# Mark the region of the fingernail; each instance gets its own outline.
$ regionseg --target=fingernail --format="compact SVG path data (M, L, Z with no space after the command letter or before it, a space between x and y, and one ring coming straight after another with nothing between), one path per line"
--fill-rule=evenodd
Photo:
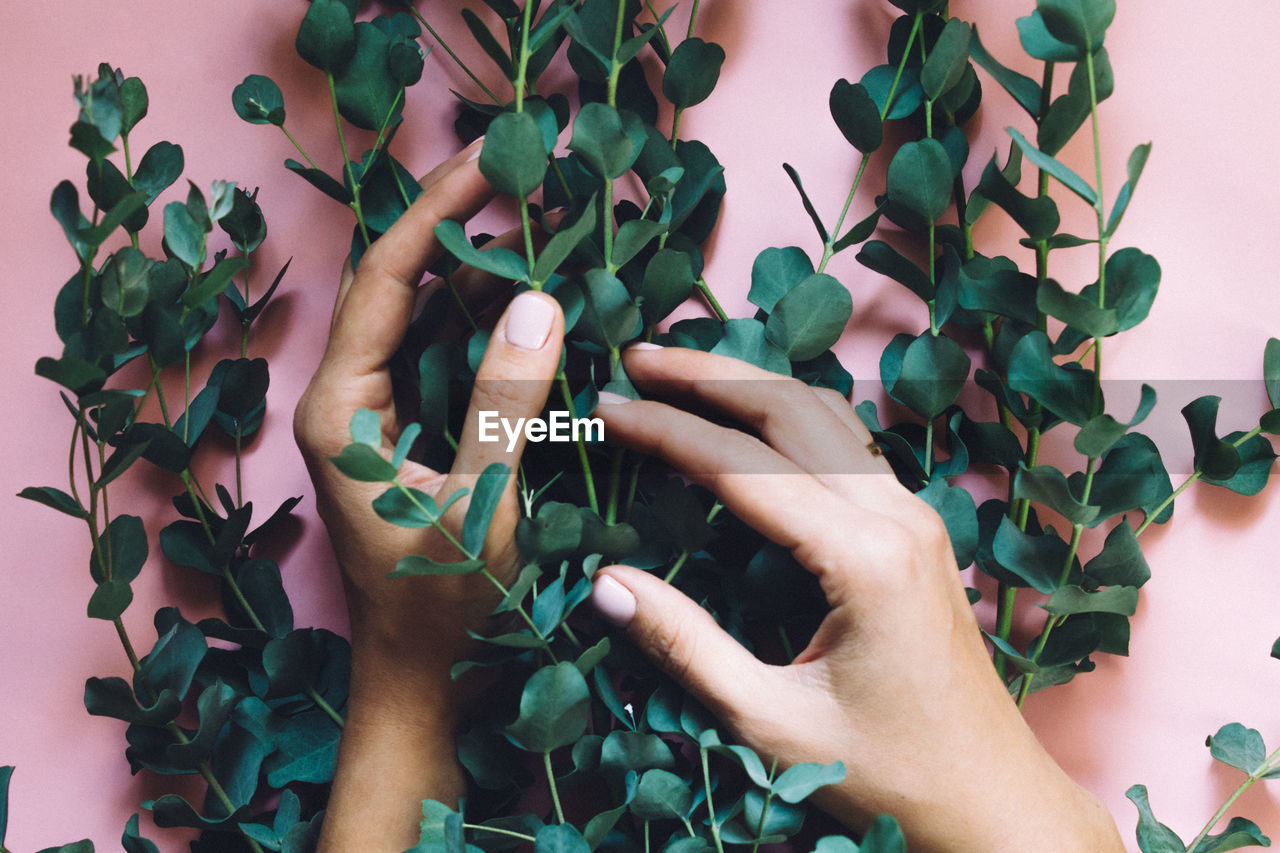
M643 351L660 350L664 348L660 345L649 342L640 342L630 345L627 350Z
M474 149L465 162L469 163L477 159L482 153L484 141L484 136L480 137L471 144Z
M605 575L595 578L591 596L592 604L605 619L616 627L625 628L632 620L636 611L636 600L632 593L611 577Z
M613 392L603 391L598 392L598 405L616 405L631 402L630 398Z
M511 344L524 350L539 350L546 343L554 318L554 309L549 302L530 293L524 293L517 296L512 302L508 312L505 328L505 338Z

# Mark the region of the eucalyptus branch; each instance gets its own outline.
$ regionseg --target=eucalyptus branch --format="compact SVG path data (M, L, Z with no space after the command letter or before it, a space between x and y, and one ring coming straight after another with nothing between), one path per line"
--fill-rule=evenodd
M413 4L407 4L408 10L428 32L453 60L464 73L498 106L502 106L504 102L488 87L483 83L421 14Z
M1267 756L1257 768L1247 774L1246 778L1207 822L1198 834L1186 847L1187 851L1195 851L1199 844L1203 841L1239 798L1250 788L1264 777L1280 768L1280 748Z
M343 160L344 169L352 190L352 196L351 207L355 214L362 239L366 248L372 243L364 217L361 200L361 187L355 178L343 127L343 122L338 105L335 81L332 72L326 72L326 78L328 85L332 110Z

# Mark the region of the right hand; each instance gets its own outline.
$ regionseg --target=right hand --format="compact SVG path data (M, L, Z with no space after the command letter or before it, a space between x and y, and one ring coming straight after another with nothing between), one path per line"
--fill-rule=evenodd
M993 668L958 574L945 526L935 511L897 482L884 459L871 453L872 438L840 395L776 376L735 360L689 350L645 348L626 354L626 372L640 389L678 397L735 419L759 435L759 439L662 403L603 396L597 410L610 440L663 459L715 492L728 509L793 554L819 581L831 608L812 640L790 666L766 666L719 627L707 612L673 587L638 569L612 565L596 575L593 599L598 609L765 760L777 758L781 765L842 760L848 769L843 783L818 790L814 802L854 829L863 829L877 813L892 813L902 825L912 852L1124 851L1113 823L1095 798L1071 782L1035 740Z

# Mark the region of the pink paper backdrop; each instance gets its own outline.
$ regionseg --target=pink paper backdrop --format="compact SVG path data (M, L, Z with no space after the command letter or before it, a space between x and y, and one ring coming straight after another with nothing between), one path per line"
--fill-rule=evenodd
M249 72L269 73L285 88L290 127L324 165L336 167L325 97L291 49L302 2L175 3L170 0L10 0L0 12L0 115L5 116L0 253L9 276L0 337L7 416L0 420L6 459L0 493L11 496L28 484L62 484L69 422L52 385L32 375L34 357L58 351L51 321L52 295L74 269L74 259L46 205L58 180L83 177L83 159L64 145L73 114L70 79L107 60L145 79L153 112L134 135L137 153L161 137L184 145L189 177L206 187L216 177L259 187L271 234L261 256L265 270L295 258L283 289L250 347L272 362L272 394L265 430L247 454L247 495L264 508L292 495L308 495L283 572L301 624L344 625L335 572L289 432L289 413L322 349L334 280L350 233L346 215L279 165L294 151L275 129L246 126L230 110L230 90ZM1223 423L1248 427L1266 404L1257 378L1264 340L1280 331L1273 287L1280 160L1276 156L1270 4L1247 0L1225 15L1192 0L1123 0L1108 42L1119 84L1101 116L1108 194L1119 186L1130 147L1154 139L1154 153L1115 246L1136 245L1160 259L1165 278L1149 322L1106 346L1109 377L1161 381L1171 471L1185 472L1188 458L1175 411L1213 380L1233 380ZM1274 488L1256 500L1202 488L1182 499L1173 529L1151 531L1148 554L1154 573L1135 620L1130 659L1101 658L1097 672L1030 700L1028 715L1043 740L1071 773L1103 798L1131 837L1135 814L1122 793L1132 782L1146 782L1161 818L1189 839L1237 783L1239 774L1211 763L1202 740L1225 722L1240 720L1280 743L1275 697L1280 664L1267 656L1280 624L1271 533L1280 517ZM698 33L727 47L728 60L716 95L686 116L687 134L706 140L724 164L730 190L707 275L731 314L743 316L751 260L763 247L795 244L816 252L816 240L779 164L795 164L824 216L838 212L856 163L825 112L830 85L882 61L884 35L895 11L883 0L794 0L790 2L703 0ZM139 802L165 789L127 772L121 723L86 716L80 701L85 677L128 673L111 626L85 618L87 543L78 522L6 496L0 530L6 556L0 605L0 764L15 764L8 846L18 852L89 836L109 850ZM920 306L858 265L848 253L830 267L853 291L856 315L839 351L856 376L873 382L880 348L897 331L920 331ZM401 159L421 172L455 150L447 88L472 89L439 50L432 53L396 145ZM209 586L155 558L124 621L140 644L151 641L150 614L163 603L178 602L190 616ZM1012 18L1030 11L1031 2L956 3L955 14L978 22L989 50L1020 67ZM1006 144L1003 126L1028 122L984 75L987 97L973 163ZM1258 787L1236 806L1272 833L1280 832L1275 795ZM425 6L429 18L459 45L467 44L453 2ZM144 490L177 488L154 477L141 479L131 511L159 519L165 506ZM1075 288L1091 279L1087 254L1055 265L1054 274ZM1013 241L1016 237L995 212L980 228L981 239ZM1082 173L1092 174L1089 150L1074 145L1063 156ZM1089 211L1065 199L1077 231L1089 233Z

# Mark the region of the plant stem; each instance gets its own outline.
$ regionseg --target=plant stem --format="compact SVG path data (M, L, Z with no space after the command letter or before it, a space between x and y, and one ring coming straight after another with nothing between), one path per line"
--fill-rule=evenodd
M579 433L576 437L576 444L579 459L583 472L589 507L598 515L599 509L593 475L586 449L584 437ZM571 419L577 417L576 407L569 386L567 378L561 371L557 376L557 380L564 403Z
M870 153L863 153L860 164L840 215L824 246L823 255L816 271L820 273L824 272L831 258L835 254L834 247L858 189L870 158ZM907 56L921 28L923 17L921 13L917 12L892 83L886 96L885 103L880 112L880 118L883 123L891 108L905 67Z
M484 84L449 46L432 26L425 19L412 3L406 6L411 13L453 60L459 67L496 105L502 106L504 102Z
M728 316L721 305L716 298L704 278L700 277L695 284L696 287L718 320L723 323L728 321Z
M1159 515L1193 484L1203 478L1203 471L1198 468L1190 475L1168 496L1150 512L1146 516L1143 522L1135 531L1135 537L1141 535L1155 520ZM1251 439L1260 434L1262 430L1260 426L1254 428L1231 443L1233 447L1238 448Z
M1194 851L1197 847L1208 835L1213 828L1226 814L1239 797L1264 776L1275 769L1280 762L1280 748L1269 755L1258 768L1248 774L1246 778L1209 820L1200 832L1187 846L1187 851Z
M287 129L284 125L279 125L281 130L289 141L293 144L296 149L312 168L319 170L319 166L315 162L294 137Z
M520 839L531 843L536 842L536 837L510 830L500 828L468 823L463 823L462 826L465 829L487 832L508 837Z
M335 81L332 73L326 73L332 108L343 160L344 168L352 190L352 198L351 207L355 214L361 235L366 248L372 243L364 218L361 203L361 188L355 177L345 139L342 120L337 101Z
M345 728L345 720L315 689L313 686L308 686L305 691L306 695L323 711L333 720L340 729Z
M621 472L625 449L620 446L614 449L611 456L610 470L609 489L605 518L606 524L613 525L616 521L619 495L621 484Z
M545 771L557 818L559 823L562 824L566 823L551 762L550 751L545 751L543 755Z
M723 844L720 837L720 828L716 818L716 814L714 806L710 781L708 755L706 747L700 747L700 758L709 817L709 823L715 848L720 853L724 853Z

